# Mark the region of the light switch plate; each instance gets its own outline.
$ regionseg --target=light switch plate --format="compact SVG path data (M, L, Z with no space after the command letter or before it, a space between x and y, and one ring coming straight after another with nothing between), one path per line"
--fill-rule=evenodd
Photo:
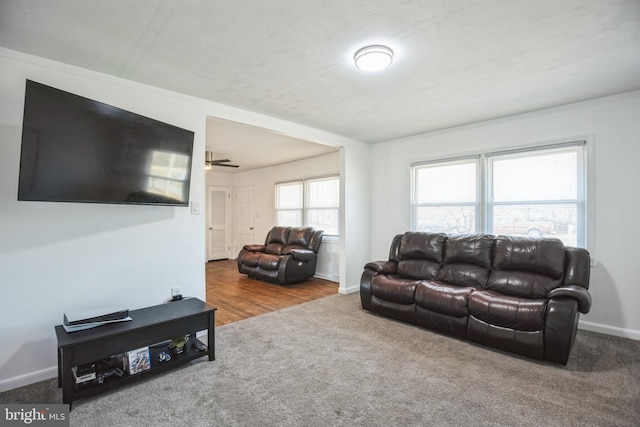
M191 201L191 214L194 215L199 215L201 214L200 203L199 201Z

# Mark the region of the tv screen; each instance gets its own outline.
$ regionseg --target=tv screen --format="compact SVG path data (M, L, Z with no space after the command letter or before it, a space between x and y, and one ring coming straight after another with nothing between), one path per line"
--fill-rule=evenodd
M18 200L29 201L102 203L183 206L188 206L194 133L184 129L32 81L27 80L26 87L18 193Z

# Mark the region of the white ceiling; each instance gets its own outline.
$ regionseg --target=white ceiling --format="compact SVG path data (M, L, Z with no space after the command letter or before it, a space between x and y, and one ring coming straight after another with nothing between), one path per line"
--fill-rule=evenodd
M334 147L314 143L283 135L261 128L226 120L214 118L208 118L206 128L206 145L208 150L213 151L214 159L230 159L232 164L239 165L238 169L220 166L214 166L212 170L218 172L236 173L318 156L337 151Z
M314 127L329 132L370 143L640 89L640 0L317 0L311 1L277 0L262 1L250 0L104 0L98 1L0 0L0 46ZM353 66L352 56L358 48L370 44L386 44L396 52L393 66L380 74L362 73ZM215 155L241 162L235 153L221 151Z

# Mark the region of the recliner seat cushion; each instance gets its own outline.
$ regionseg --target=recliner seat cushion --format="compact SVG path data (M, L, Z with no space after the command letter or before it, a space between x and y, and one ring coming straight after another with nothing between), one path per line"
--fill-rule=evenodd
M409 279L400 278L396 276L377 275L373 277L371 284L371 292L373 296L377 297L381 300L401 304L413 304L415 300L415 292L418 281Z
M242 263L244 266L251 267L257 267L258 265L259 260L262 253L252 252L245 252L242 259Z
M541 331L544 327L544 318L546 307L546 300L542 299L531 299L515 297L503 295L493 291L484 291L480 290L472 293L469 298L469 313L474 317L488 324L520 331Z
M441 314L458 317L466 317L468 314L468 303L469 297L475 288L461 287L440 282L426 281L422 281L417 285L415 293L415 301L418 306Z
M258 261L258 266L263 269L268 270L278 270L280 264L281 258L280 256L269 254L262 254Z

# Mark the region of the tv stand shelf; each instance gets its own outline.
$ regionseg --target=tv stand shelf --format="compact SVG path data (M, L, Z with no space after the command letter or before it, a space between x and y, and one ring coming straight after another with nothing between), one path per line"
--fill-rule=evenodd
M207 355L210 361L215 360L215 308L196 298L190 298L179 301L175 301L130 312L131 321L105 325L91 329L69 333L60 325L55 327L58 344L58 386L63 388L63 403L71 405L74 400L95 395L122 385L128 384L168 370ZM184 352L180 354L171 354L171 360L167 362L158 362L157 355L161 350L150 347L151 368L143 372L130 375L126 373L120 377L113 375L104 379L104 383L87 385L76 387L73 371L74 367L102 360L140 348L149 346L183 336L190 334L190 340L186 342ZM192 340L196 340L196 332L207 330L208 349L200 352L191 346Z

